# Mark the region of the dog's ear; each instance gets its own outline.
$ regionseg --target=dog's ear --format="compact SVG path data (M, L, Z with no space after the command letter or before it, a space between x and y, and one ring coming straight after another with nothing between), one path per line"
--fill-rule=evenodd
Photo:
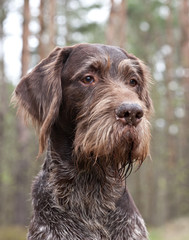
M58 116L59 112L60 105L62 100L61 72L62 72L63 66L72 50L72 47L61 48L57 47L52 51L50 55L39 63L32 71L22 78L20 82L13 93L12 102L18 106L18 111L24 113L26 119L30 118L35 126L39 131L39 153L43 153L46 143L52 125L55 121Z

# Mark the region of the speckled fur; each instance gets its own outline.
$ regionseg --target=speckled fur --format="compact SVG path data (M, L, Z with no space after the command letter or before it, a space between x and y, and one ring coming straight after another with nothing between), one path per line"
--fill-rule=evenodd
M150 140L149 119L152 108L152 104L148 92L148 87L150 80L147 68L140 60L117 47L101 45L80 44L72 47L57 48L31 72L21 80L14 93L13 100L18 106L20 112L24 112L26 117L31 119L39 131L40 154L47 147L46 157L40 172L34 181L32 189L32 202L34 210L28 233L28 240L148 240L148 235L144 222L129 193L125 183L125 174L131 170L134 162L142 163L148 153ZM115 109L124 102L129 103L137 103L144 110L144 115L140 123L136 126L125 126L115 117ZM133 77L137 79L138 84L136 88L132 88L127 81ZM87 75L93 76L94 82L88 84L82 80Z

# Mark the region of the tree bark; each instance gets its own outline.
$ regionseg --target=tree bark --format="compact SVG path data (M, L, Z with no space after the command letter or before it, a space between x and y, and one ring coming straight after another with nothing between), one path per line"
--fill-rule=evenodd
M3 25L6 15L6 14L2 7L2 9L0 17L0 44L1 48L0 53L0 173L3 173L3 167L5 163L6 159L4 155L5 135L5 130L6 132L5 125L6 119L5 117L8 110L8 101L7 84L5 79L4 68L4 57L3 50L4 36L4 32ZM6 196L5 198L6 193L4 191L4 187L3 174L0 174L0 203L1 201L0 207L0 211L2 216L0 216L0 223L2 223L5 216L5 212L3 207L6 203ZM3 6L4 5L4 1L0 0L0 5Z
M55 15L56 5L56 1L52 0L50 0L49 5L49 22L50 20L49 25L49 50L52 51L55 46Z
M180 9L180 16L181 34L181 53L182 59L181 57L182 65L183 69L184 67L184 76L183 80L184 84L184 88L185 92L184 91L185 101L185 110L186 116L189 120L189 93L188 95L189 91L189 1L187 0L182 0L180 4L181 4ZM188 120L187 123L188 125Z
M24 0L24 9L23 14L24 18L23 25L23 40L22 57L21 61L22 65L22 71L21 75L23 76L27 73L29 66L29 47L28 43L29 31L29 25L30 15L29 4L29 0Z
M166 173L167 184L166 185L166 208L165 216L168 220L172 218L176 215L177 208L176 206L177 202L177 198L175 188L176 183L175 174L177 163L177 153L178 155L177 146L177 135L172 135L170 131L170 126L175 124L174 109L175 108L174 103L174 99L175 97L173 92L169 89L170 83L174 80L172 75L174 68L174 60L175 48L174 43L173 20L172 11L170 11L167 21L166 32L166 40L167 44L172 48L172 52L165 57L166 70L165 75L166 96L166 100L165 117L167 125L166 130L166 138L167 142L165 150L165 157L166 163L165 165L167 170ZM168 0L168 5L170 9L172 5L171 0Z
M16 167L15 167L13 172L15 184L16 188L14 189L15 193L14 198L14 212L13 217L14 221L18 224L24 224L26 220L27 217L27 213L21 209L27 209L25 198L26 200L24 188L24 182L27 182L27 177L26 173L28 169L27 156L27 149L26 147L28 143L28 139L30 134L29 131L26 127L22 116L18 116L16 124L17 130L17 140L16 144L17 152L19 153ZM29 0L24 0L23 17L24 15L23 26L23 32L22 39L23 43L22 56L21 62L22 64L22 68L21 77L25 75L27 73L29 66L29 46L28 42L29 34L29 27L30 15Z
M40 30L39 35L39 54L40 60L44 59L46 55L44 37L45 39L45 28L44 13L44 0L40 0L40 4L39 9L40 10L39 17Z
M189 130L188 126L189 120L189 1L187 0L184 0L180 1L180 16L181 38L181 65L183 69L184 74L182 80L184 92L184 105L185 115L182 122L182 150L183 148L181 160L183 168L182 171L182 175L183 173L185 179L183 180L186 182L182 182L181 188L182 202L182 206L180 206L180 208L181 214L185 214L185 209L187 209L188 205L188 200L189 196L188 192L189 174L188 148L189 138Z
M127 17L126 8L126 0L122 0L120 3L116 3L116 1L115 0L111 0L111 8L108 23L106 34L106 38L107 44L121 46L119 47L123 47L125 46L126 38L126 15Z

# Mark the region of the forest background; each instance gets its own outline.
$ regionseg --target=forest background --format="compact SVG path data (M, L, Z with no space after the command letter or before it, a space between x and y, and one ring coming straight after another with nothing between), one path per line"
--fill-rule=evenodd
M102 43L120 46L139 57L150 67L153 81L151 95L154 103L155 113L152 119L152 127L151 160L147 159L142 166L139 171L133 172L127 181L131 192L137 205L141 212L150 230L151 239L166 240L186 240L189 236L189 190L189 85L189 0L106 0L102 1L68 0L38 0L34 1L24 0L0 0L0 240L20 240L25 239L26 227L29 223L31 212L30 190L32 181L39 170L43 160L36 161L38 146L37 137L33 129L25 127L23 120L16 116L16 110L10 106L10 98L15 86L23 75L43 58L47 56L55 46L64 46L82 42L96 43Z

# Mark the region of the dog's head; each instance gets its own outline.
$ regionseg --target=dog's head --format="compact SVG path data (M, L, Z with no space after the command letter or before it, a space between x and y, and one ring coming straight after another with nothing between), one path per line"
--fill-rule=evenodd
M77 162L97 162L101 161L101 165L111 165L117 171L121 168L125 168L129 158L131 164L135 159L141 163L148 153L149 149L150 133L148 120L152 109L152 105L148 90L150 79L148 71L145 65L137 58L128 54L120 48L103 45L78 44L72 47L57 48L45 59L41 62L27 75L23 77L16 89L13 98L17 103L20 110L25 112L39 129L40 153L44 150L54 124L58 123L60 128L74 136L73 143L73 155L77 157Z

